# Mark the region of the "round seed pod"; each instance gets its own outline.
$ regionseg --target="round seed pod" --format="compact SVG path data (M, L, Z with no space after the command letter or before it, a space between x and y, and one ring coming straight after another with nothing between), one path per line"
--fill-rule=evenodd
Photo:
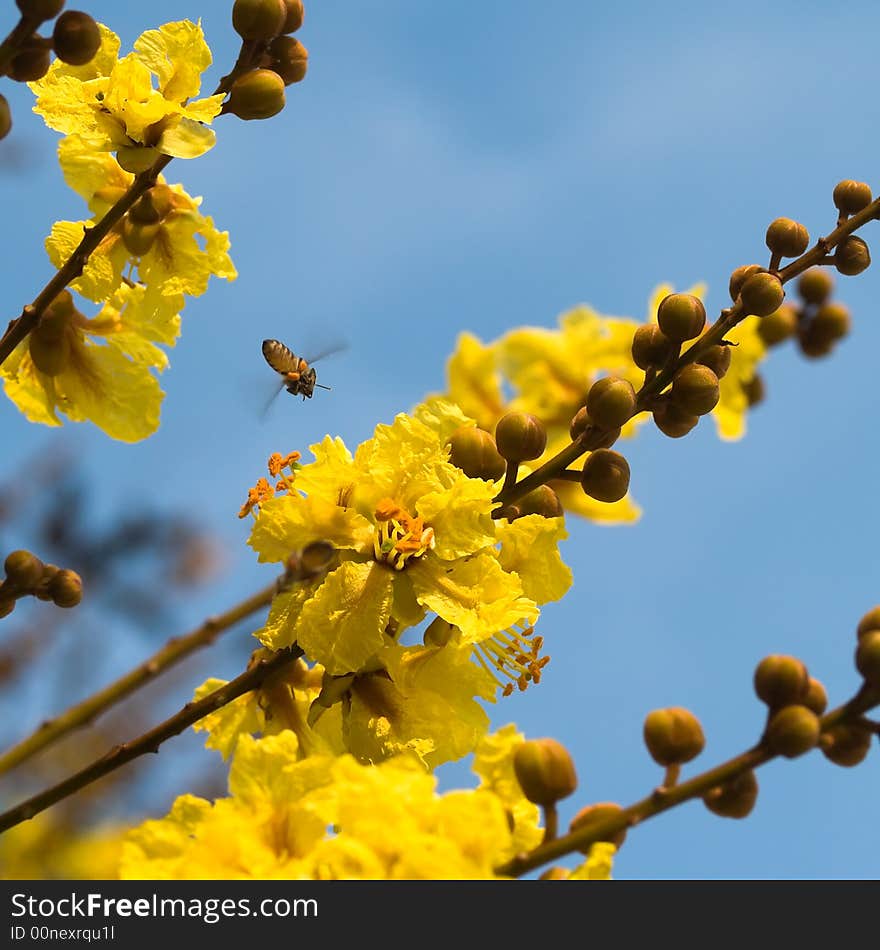
M632 346L632 355L634 363L643 370L659 366L665 362L674 349L675 345L663 332L657 324L651 323L638 327L634 334Z
M631 383L623 378L608 376L595 381L587 394L586 408L590 417L597 426L607 429L615 429L620 427L632 416L636 406L636 395Z
M809 235L807 229L801 224L789 218L781 217L771 222L766 233L766 243L771 252L786 257L797 257L804 253L809 244Z
M287 34L295 32L301 28L304 20L304 7L303 0L284 0L286 11L286 18L282 28L282 33Z
M814 712L803 705L796 704L783 707L774 713L770 720L763 740L772 753L789 758L797 757L807 752L818 744L821 730L819 719Z
M772 709L777 709L790 705L803 702L809 686L809 674L803 662L793 656L783 655L770 655L761 660L754 673L754 686L757 697Z
M706 313L704 305L698 297L688 294L670 294L662 300L659 306L657 318L660 329L669 340L680 343L698 337L704 328L706 320Z
M720 381L730 368L732 357L731 347L719 344L711 347L696 361L698 365L702 365L708 367Z
M162 225L158 222L151 224L142 224L126 216L122 226L123 241L130 254L137 257L141 256L149 252L158 236Z
M852 180L842 180L835 187L833 193L833 201L838 210L847 215L857 213L869 205L872 200L872 191L868 184Z
M859 638L856 654L856 667L868 684L874 687L880 686L880 631L872 629Z
M880 604L870 610L861 618L857 627L857 637L860 638L871 631L880 630Z
M46 590L56 605L63 608L71 608L79 604L82 598L82 581L78 574L70 570L60 570L51 577Z
M821 716L827 708L828 702L827 693L823 684L817 679L810 676L806 693L803 696L800 701L804 705L811 710L817 715Z
M573 793L577 787L577 779L574 764L569 753L562 744L550 738L525 741L517 746L513 755L514 772L526 798L533 803L543 806L549 806Z
M54 19L63 9L65 0L16 0L16 5L22 14L42 20Z
M101 35L97 24L93 18L86 13L77 11L68 11L61 14L55 22L52 39L55 55L64 63L77 66L84 65L93 59L101 45Z
M766 345L771 346L776 345L793 336L798 326L798 316L795 307L788 303L784 303L777 310L763 318L758 325L758 334Z
M712 411L718 403L720 396L719 380L715 373L707 366L699 364L690 364L681 369L673 381L670 400L686 413L699 416Z
M584 829L610 818L619 816L624 810L620 804L609 802L601 802L581 808L571 821L569 827L570 832ZM619 849L625 841L628 830L624 827L608 836L597 840L607 841ZM588 854L592 843L584 848L578 849L584 854Z
M11 111L7 100L4 95L0 95L0 140L6 137L11 129L12 125Z
M69 336L64 335L56 339L48 339L37 330L31 333L28 339L29 354L37 370L48 376L57 376L66 369L69 364L71 346Z
M810 331L815 339L822 340L836 341L844 337L850 332L851 324L850 312L845 305L834 302L829 302L819 307L813 319Z
M583 465L581 480L582 488L586 494L601 502L612 503L622 499L628 491L630 479L630 467L624 456L610 449L597 449L589 454Z
M718 816L739 819L747 817L753 809L757 799L759 789L757 779L754 771L750 770L725 783L710 790L702 796L703 802L710 811Z
M517 463L537 459L544 453L547 441L547 432L543 423L533 415L522 412L510 412L501 418L496 425L495 438L497 449L501 456L509 462Z
M861 763L865 758L870 750L873 739L873 732L862 723L843 723L832 727L823 733L820 739L820 747L823 754L828 760L837 765L845 767L852 767Z
M831 295L834 285L834 279L831 273L825 267L812 267L803 273L798 281L797 287L798 293L804 302L818 305L824 303Z
M748 277L743 284L740 291L740 297L744 311L748 314L763 317L778 310L783 301L785 295L783 287L778 277L772 274L764 272L754 274Z
M729 281L729 294L733 303L737 300L743 285L748 278L755 274L765 272L760 265L754 264L752 265L743 265L735 269L731 274Z
M22 590L29 590L36 587L42 579L44 568L43 562L29 551L22 549L11 552L6 558L4 567L7 581L12 586Z
M244 40L269 40L281 33L285 25L288 11L283 0L235 0L232 12L232 23L235 30Z
M864 271L870 264L870 254L868 246L865 241L858 237L851 235L838 245L833 255L835 266L839 273L849 276L854 276Z
M751 380L744 384L743 391L746 397L748 405L750 408L763 402L765 398L765 386L763 377L759 373L755 373Z
M531 514L537 514L549 518L559 517L563 515L563 507L554 490L549 485L540 485L519 500L515 507L518 513L515 517L525 516Z
M688 434L699 423L699 417L685 411L667 399L657 403L653 410L653 419L660 431L671 438L680 438Z
M653 710L645 719L643 730L644 741L651 756L657 763L664 767L683 764L695 758L704 748L705 740L700 722L690 711L681 707Z
M236 80L231 89L226 110L244 120L256 120L269 118L279 113L284 108L285 100L284 80L275 71L268 69L255 69Z
M450 449L450 461L470 477L490 480L494 481L502 477L506 469L506 462L498 452L492 436L483 430L472 426L463 426L454 432L448 442Z
M18 82L29 82L39 80L47 73L51 63L51 50L37 42L26 45L14 55L8 69L8 76Z
M269 46L269 53L271 57L270 68L280 75L286 86L303 80L306 74L308 65L308 52L305 46L294 37L283 35L275 38Z

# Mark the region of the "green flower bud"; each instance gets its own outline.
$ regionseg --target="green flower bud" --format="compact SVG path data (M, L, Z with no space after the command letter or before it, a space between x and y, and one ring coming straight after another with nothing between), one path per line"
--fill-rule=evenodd
M41 79L47 72L51 64L51 50L36 42L28 43L14 55L8 69L8 75L14 80L20 82L29 82ZM33 38L38 41L38 37Z
M856 236L849 236L840 243L834 253L834 263L838 272L847 276L854 276L864 271L870 264L870 254L868 246L864 240Z
M827 693L823 684L817 679L810 677L808 683L807 691L801 699L801 703L814 712L816 715L821 716L826 710L828 703Z
M317 577L329 571L336 559L337 549L331 542L320 540L311 542L304 547L299 555L298 564L301 575L305 578Z
M710 347L696 362L700 365L708 367L715 375L719 380L725 376L731 365L732 356L731 347L719 344Z
M541 485L524 496L515 506L519 512L518 516L523 516L531 514L537 514L548 518L559 517L563 515L563 508L554 490L547 485Z
M842 213L847 215L857 213L869 205L872 200L872 194L870 186L865 183L852 180L842 180L835 187L833 193L833 200L835 205Z
M830 272L824 267L813 267L804 272L799 279L797 289L800 296L806 303L817 304L822 304L830 297L834 286L834 279Z
M22 549L11 552L5 559L5 571L7 580L10 585L21 590L30 590L36 587L42 579L44 567L43 562L29 551Z
M705 805L713 813L719 816L736 819L741 819L747 817L753 809L757 799L759 789L755 771L749 770L726 783L709 790L702 798Z
M764 272L753 274L744 282L740 291L740 297L744 312L749 315L766 316L778 310L783 301L785 293L779 278L772 274Z
M287 17L287 9L283 0L235 0L232 12L232 23L235 30L244 40L269 40L281 33L285 25Z
M680 438L688 434L699 423L699 417L685 411L667 399L663 399L653 408L653 419L660 431L672 438Z
M277 114L284 108L285 100L284 81L275 71L267 69L255 69L238 78L231 88L226 110L244 120L267 119Z
M56 605L63 608L70 608L80 604L82 597L82 581L78 574L70 570L60 570L51 577L47 586L47 592Z
M849 333L851 326L851 320L849 310L844 304L829 302L819 307L812 321L810 332L815 341L825 341L834 342L844 337Z
M699 364L690 364L681 369L673 381L670 398L675 405L686 413L699 416L706 414L716 407L720 397L719 377L707 366Z
M805 252L809 244L809 235L807 229L801 224L789 218L781 217L771 222L766 233L766 243L771 252L786 257L797 257Z
M636 407L636 395L631 383L623 378L608 376L597 380L591 387L587 395L586 408L590 417L597 426L608 429L620 428L631 417Z
M634 363L643 370L662 365L674 350L675 345L663 332L657 324L650 323L638 327L634 334L632 346L632 355Z
M16 4L21 13L26 16L37 18L44 21L55 18L63 9L65 0L16 0Z
M796 308L786 302L777 310L763 318L758 325L758 333L764 343L770 346L776 345L793 336L798 326L798 316Z
M36 369L48 376L57 376L68 366L69 362L71 347L69 336L64 335L57 339L48 339L37 330L31 333L28 339L29 353Z
M828 760L837 765L845 767L852 767L861 763L869 753L874 734L867 726L861 723L843 723L832 727L822 734L819 744L822 752Z
M775 712L771 718L763 740L772 753L789 758L797 757L809 751L818 744L821 730L819 719L813 711L803 705L788 705Z
M757 697L772 709L777 709L797 703L802 703L809 687L809 674L803 662L793 656L783 655L771 655L764 658L758 665L754 674L754 686Z
M757 371L751 379L743 385L743 391L747 399L747 403L750 408L763 402L765 397L765 386L763 378Z
M857 637L860 638L871 631L880 630L880 604L867 612L860 620L857 629Z
M547 431L542 422L534 416L523 412L510 412L501 418L496 425L495 438L497 449L501 456L509 462L516 463L537 459L544 453L547 441Z
M644 741L651 756L658 764L665 767L682 764L694 759L704 748L705 740L700 721L688 710L681 707L653 710L645 719L643 730Z
M880 686L880 630L871 630L862 635L859 640L856 652L856 667L868 684L874 687Z
M735 269L730 276L729 285L729 293L732 301L735 303L739 296L743 285L748 278L753 275L764 272L764 268L756 264L751 265L743 265Z
M506 462L499 453L491 435L483 430L472 426L462 426L454 432L448 441L450 448L450 462L472 478L479 478L493 481L502 477L506 469Z
M572 832L585 828L621 814L624 810L620 804L608 802L603 802L583 807L572 819L568 830ZM628 829L624 828L598 840L609 842L619 849L625 841ZM587 855L592 844L578 850Z
M11 129L12 125L11 111L7 100L4 95L0 95L0 140L6 137Z
M84 65L93 59L101 45L101 38L98 26L94 19L86 13L77 11L66 11L55 22L52 40L56 56L64 63L77 66Z
M583 465L581 480L582 488L586 494L601 502L612 503L621 500L627 493L630 481L630 468L626 459L620 454L609 449L597 449L589 454Z
M308 65L308 52L305 46L296 39L290 36L279 36L274 39L269 47L269 53L271 57L270 68L280 75L286 86L303 80L306 74Z
M549 806L572 794L577 789L577 779L574 764L569 753L562 744L550 738L525 741L517 746L513 755L514 772L526 798L530 801L541 806Z
M286 18L281 31L282 33L287 34L295 32L301 28L304 18L304 9L303 0L284 0L286 11Z
M706 313L704 305L698 297L688 294L669 294L659 304L657 319L660 329L669 340L680 343L698 337L704 328L706 320Z
M151 224L141 224L126 216L122 226L123 241L130 254L137 257L144 255L150 250L159 234L161 227L159 222Z

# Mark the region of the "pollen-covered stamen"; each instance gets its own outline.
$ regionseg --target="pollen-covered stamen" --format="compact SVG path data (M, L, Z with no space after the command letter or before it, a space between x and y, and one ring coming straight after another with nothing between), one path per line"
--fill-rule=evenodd
M294 451L284 456L279 453L273 453L268 460L268 469L270 476L280 478L274 490L281 492L292 490L296 470L300 467L298 463L302 453ZM289 474L284 474L287 469Z
M275 493L275 488L264 478L260 478L254 487L249 489L247 500L242 506L237 517L243 518L253 511L258 505L272 498Z
M474 654L480 663L502 688L502 695L509 696L517 688L522 692L531 684L540 682L542 669L551 661L549 655L540 656L544 641L542 636L534 634L534 626L523 621L517 625L497 633L490 639L474 645Z
M390 565L396 570L403 570L410 559L421 557L435 546L434 530L424 524L423 519L411 515L391 499L383 499L377 505L375 512L377 525L374 537L374 555L376 560Z

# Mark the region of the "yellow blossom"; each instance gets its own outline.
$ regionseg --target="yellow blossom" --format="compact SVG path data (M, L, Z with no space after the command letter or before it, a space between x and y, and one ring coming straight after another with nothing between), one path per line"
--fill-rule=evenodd
M712 412L721 438L727 440L738 440L745 434L747 412L750 404L747 392L749 384L754 380L758 365L766 356L767 348L758 331L761 318L750 316L728 333L725 338L736 344L731 347L731 363L728 371L720 381L720 396L719 403Z

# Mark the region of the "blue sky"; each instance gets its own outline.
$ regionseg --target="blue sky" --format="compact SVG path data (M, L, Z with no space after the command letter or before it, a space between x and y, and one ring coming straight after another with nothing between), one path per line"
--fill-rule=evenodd
M311 53L308 80L288 90L287 110L270 122L219 121L217 147L201 160L173 163L167 176L204 198L203 210L230 232L239 279L187 304L182 338L171 355L161 429L137 447L113 443L89 426L64 431L99 490L103 515L144 499L193 512L221 538L230 568L221 583L181 609L188 622L233 602L273 575L250 554L236 509L272 451L306 447L330 431L352 445L444 383L444 363L463 329L489 340L517 325L553 326L559 313L583 301L606 313L642 317L654 286L707 281L710 314L726 304L727 275L739 264L765 260L764 229L779 214L801 219L814 236L833 227L832 187L844 176L872 182L880 141L873 110L879 13L872 3L850 3L846 15L818 3L663 4L497 3L311 0L301 36ZM685 705L701 716L708 741L699 769L745 749L760 733L763 711L750 689L754 665L767 653L795 653L827 686L834 705L858 687L852 659L858 616L880 601L878 562L880 456L873 433L880 402L876 379L878 277L871 271L838 281L838 296L853 309L854 331L829 360L808 362L788 347L773 352L766 369L768 401L751 416L747 439L721 444L708 423L683 441L666 440L650 426L625 447L643 517L635 527L604 528L572 521L564 552L576 581L566 600L545 610L542 625L552 660L541 685L492 709L497 726L512 720L531 736L553 735L572 749L581 778L580 800L634 802L661 778L640 743L643 715L657 706ZM880 749L862 767L841 770L817 754L761 769L759 805L746 822L723 821L692 803L633 831L617 861L618 878L877 877L880 829L875 821ZM81 199L64 189L53 153L55 137L29 111L29 92L3 83L16 121L0 176L4 212L2 297L11 318L51 275L41 244L53 220L82 216ZM237 51L226 3L165 0L135 5L93 0L87 8L131 44L140 31L168 20L200 17L215 57L212 87ZM259 422L266 381L259 341L278 336L301 353L344 339L349 350L319 365L319 380L334 387L306 403L285 397ZM0 415L4 475L55 443L58 433L28 424L8 404ZM206 659L192 679L235 673L251 645L245 628L217 670ZM175 631L156 630L118 661L132 663ZM164 772L162 812L179 790ZM457 766L444 776L446 786L464 780Z

